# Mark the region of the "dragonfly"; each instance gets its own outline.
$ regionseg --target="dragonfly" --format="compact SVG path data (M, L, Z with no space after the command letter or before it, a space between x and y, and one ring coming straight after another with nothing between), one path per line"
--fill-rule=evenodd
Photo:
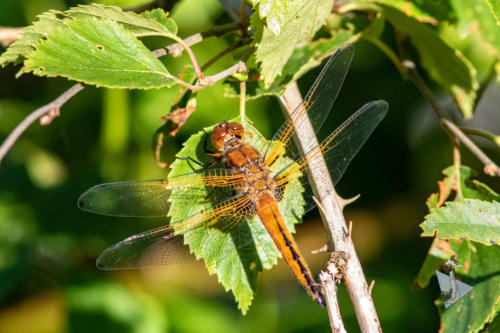
M305 213L316 206L311 186L307 180L307 173L320 157L325 160L333 185L339 180L351 161L387 113L388 104L381 100L369 102L363 106L313 149L303 152L295 145L293 138L296 128L309 121L315 134L320 130L331 110L347 74L355 50L351 44L338 49L326 63L301 104L296 107L289 117L277 131L264 149L260 150L247 143L245 137L246 131L241 123L223 121L213 128L211 139L215 152L204 152L214 160L206 165L189 156L183 158L203 167L190 173L173 176L162 180L148 180L113 182L94 186L81 195L77 204L83 210L104 215L142 217L167 216L174 196L189 198L183 189L195 190L201 188L205 199L211 203L191 215L163 226L134 235L106 249L97 260L98 268L110 270L136 268L148 265L161 265L181 262L184 255L182 235L192 230L216 226L227 232L236 226L257 216L298 281L318 304L324 305L324 301L310 269L285 223L279 204L293 182L302 182ZM215 200L210 198L211 194L218 191L225 194ZM283 158L289 161L276 170L277 161Z

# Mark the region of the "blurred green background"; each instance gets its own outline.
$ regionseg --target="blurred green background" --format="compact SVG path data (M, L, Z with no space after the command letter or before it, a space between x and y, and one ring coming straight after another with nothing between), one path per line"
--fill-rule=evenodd
M81 211L75 206L79 195L93 185L119 180L166 178L167 171L157 166L152 148L154 131L163 123L158 119L168 111L177 93L177 88L146 91L107 90L88 87L62 108L61 115L49 126L34 125L22 136L0 166L0 332L325 332L330 330L326 311L315 304L296 281L284 262L261 275L255 300L246 316L241 316L232 298L205 269L202 263L151 268L141 271L106 272L95 269L95 259L106 247L130 235L164 223L161 219L131 219L96 216ZM361 198L346 209L346 218L353 221L353 237L368 280L375 280L373 295L384 332L413 332L436 331L439 326L438 312L432 302L440 295L436 280L424 291L412 291L411 286L432 239L419 238L419 224L426 213L425 199L437 189L436 181L442 178L441 171L453 161L448 136L441 130L433 113L409 84L403 81L394 67L378 50L363 42L355 44L356 55L332 115L322 131L327 134L364 103L378 98L390 102L389 114L353 162L338 186L339 193L346 198L361 193ZM27 75L14 79L17 69L11 66L0 70L0 141L32 110L51 101L72 84L62 79L44 79ZM223 98L223 86L219 83L198 93L198 108L176 137L167 139L165 158L170 162L185 140L200 129L238 115L238 100ZM172 14L183 38L229 19L217 0L184 0L173 6ZM58 0L1 0L0 5L0 26L25 26L34 20L36 15L49 9L64 9L79 2ZM313 271L317 274L329 258L324 255L310 255L311 250L321 247L325 241L318 212L307 214L295 236ZM268 139L284 120L277 101L271 97L247 103L247 114ZM211 38L193 48L201 64L229 45L223 38ZM344 321L349 331L358 331L355 315L348 296L341 285L339 300ZM304 94L315 77L317 69L298 82ZM235 61L229 55L209 70L209 75ZM180 70L179 59L164 57L169 69ZM464 152L465 162L480 171L480 165ZM493 97L499 88L498 84L490 89ZM498 185L488 181L498 192ZM447 96L439 95L446 104Z

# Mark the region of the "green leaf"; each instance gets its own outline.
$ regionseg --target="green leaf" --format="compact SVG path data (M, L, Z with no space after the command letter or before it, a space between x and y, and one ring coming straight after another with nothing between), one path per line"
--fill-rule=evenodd
M266 88L263 80L254 80L250 79L246 83L246 96L247 100L258 98L262 96L281 96L288 85L297 80L310 70L321 65L322 61L330 56L340 47L347 43L355 41L357 38L351 30L338 29L330 38L322 38L296 47L288 60L281 73L273 82L270 87ZM230 97L239 98L239 81L227 79L224 84L224 93L226 97ZM259 77L257 71L251 70L248 76L251 78L255 78Z
M281 72L284 66L298 44L312 38L315 33L324 23L333 5L333 0L313 0L309 1L297 1L289 2L283 26L280 34L277 36L267 27L262 26L256 17L257 13L253 14L251 20L251 26L257 30L254 36L254 42L257 47L256 55L258 63L261 63L261 74L264 78L265 86L268 89L274 80Z
M373 0L375 2L393 7L398 10L405 13L408 16L414 18L420 22L424 23L428 23L436 26L440 21L449 20L453 17L453 11L448 1L418 0L409 1L407 0Z
M174 80L162 63L152 55L146 47L121 25L113 21L106 21L93 19L65 21L66 28L53 31L48 35L46 40L39 44L36 49L25 63L24 71L31 71L38 76L60 76L90 84L113 88L136 88L143 89L156 88L173 85Z
M21 37L11 45L8 48L0 57L0 64L4 67L10 63L18 64L26 58L34 51L34 47L50 32L58 28L64 27L63 21L58 18L58 11L49 11L38 16L38 21L24 29Z
M178 28L174 20L173 19L168 17L169 13L160 8L157 8L150 11L146 11L142 13L141 14L142 17L156 21L166 27L167 31L173 34L177 33Z
M249 221L242 221L230 230L222 230L215 227L192 230L184 234L184 241L199 260L203 259L210 274L217 274L218 279L225 289L232 291L240 309L244 314L251 304L256 287L257 274L264 269L269 269L276 264L280 255L262 223L256 217ZM290 231L294 233L294 224L299 223L301 217L304 213L304 202L302 196L303 189L300 182L290 182L286 189L283 199L279 204L280 210ZM182 157L189 156L203 163L211 161L205 151L205 140L209 140L213 126L192 136L185 142L184 146L177 156ZM192 215L204 208L210 207L211 203L206 200L198 202L182 200L171 201L171 208L169 212L172 221L179 220ZM247 132L246 142L260 151L265 147L267 142L258 131L245 121L245 128ZM171 166L170 177L190 172L200 167L189 161L177 159ZM205 195L214 203L233 192L211 191ZM279 170L290 161L282 158L273 166L273 170ZM186 189L183 195L188 194Z
M467 241L462 242L456 241L450 241L451 249L457 254L457 261L464 267L458 267L456 271L458 276L463 276L463 282L468 284L474 287L471 291L442 313L441 318L442 320L440 332L448 333L461 332L478 332L488 323L494 318L495 314L499 312L498 304L500 301L500 246L485 246L481 244Z
M93 4L91 5L83 5L69 9L70 10L63 12L69 17L79 19L91 18L111 20L121 24L128 30L138 37L161 33L166 33L175 34L177 31L177 27L173 21L165 25L152 17L142 16L133 12L124 12L121 8L113 6L106 6L98 4ZM155 16L160 15L156 12L148 15Z
M474 199L466 199L464 203L454 202L448 202L446 206L435 209L433 212L425 217L425 221L420 225L423 230L422 236L434 236L436 232L439 238L462 240L473 240L488 245L500 243L500 203L496 202L487 202Z
M258 12L261 19L266 19L267 26L272 33L277 36L281 33L281 28L284 24L286 15L288 13L287 8L287 2L294 2L287 0L251 0L253 6L258 5Z
M124 28L133 33L136 37L158 34L176 34L177 27L174 21L170 18L165 17L166 14L161 10L154 10L150 12L145 12L144 17L132 12L123 12L119 7L107 6L96 4L90 5L82 5L71 8L65 12L55 11L49 11L38 16L38 21L32 25L24 29L23 35L4 52L0 57L0 64L4 66L10 63L18 63L27 58L35 50L36 46L46 38L52 31L66 27L65 22L75 19L96 18L113 21L121 24Z
M490 7L492 14L494 15L498 25L500 25L500 0L488 0L488 3Z
M498 306L497 306L495 319L489 324L487 328L484 332L485 333L495 333L500 332L500 315L497 314L500 312L500 305Z
M500 59L500 28L498 24L498 15L495 15L494 8L498 9L498 5L493 6L485 0L477 0L474 2L474 6L471 6L469 0L452 0L451 3L457 16L457 28L461 36L468 36L476 31L482 38L482 43L486 44L483 52L495 55L497 59Z
M470 118L473 114L474 107L478 85L476 78L476 71L469 61L457 50L450 47L440 38L436 32L426 25L421 23L390 6L382 6L387 19L395 28L409 36L413 44L417 49L420 55L422 64L432 77L446 89L452 93L465 118Z

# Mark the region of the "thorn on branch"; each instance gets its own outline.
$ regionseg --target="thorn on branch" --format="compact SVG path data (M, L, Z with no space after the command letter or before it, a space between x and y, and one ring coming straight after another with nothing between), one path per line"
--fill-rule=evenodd
M323 253L328 252L328 245L326 244L321 247L310 252L313 254L319 254Z
M375 279L374 281L373 279L368 287L368 292L371 296L373 288L375 283Z
M341 209L344 210L345 206L346 206L352 203L357 200L360 196L360 194L357 195L351 198L344 199L337 194L336 195L336 200L338 203Z

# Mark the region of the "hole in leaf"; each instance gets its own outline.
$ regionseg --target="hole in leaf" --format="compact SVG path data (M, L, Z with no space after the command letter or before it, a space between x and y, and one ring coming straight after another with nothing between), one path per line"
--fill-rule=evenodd
M97 45L97 49L100 51L104 50L104 47L100 45Z
M39 71L43 71L46 69L43 67L39 67Z

